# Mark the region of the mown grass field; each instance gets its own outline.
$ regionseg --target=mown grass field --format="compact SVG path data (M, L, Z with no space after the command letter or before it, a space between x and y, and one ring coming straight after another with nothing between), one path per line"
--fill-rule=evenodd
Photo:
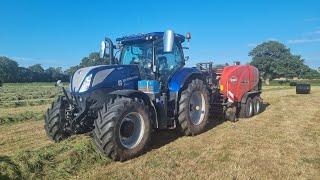
M247 119L242 119L234 123L213 118L211 126L207 132L194 137L184 137L172 130L168 131L154 132L152 140L152 145L144 155L123 163L111 161L107 158L101 156L96 150L90 139L90 134L75 136L61 143L55 144L49 141L46 137L44 129L43 114L51 101L59 92L50 84L5 84L0 93L0 179L10 178L23 179L62 179L66 178L75 179L298 179L320 179L320 87L313 86L311 95L296 95L293 87L281 86L283 87L274 86L264 87L263 97L265 105L265 111L257 116Z

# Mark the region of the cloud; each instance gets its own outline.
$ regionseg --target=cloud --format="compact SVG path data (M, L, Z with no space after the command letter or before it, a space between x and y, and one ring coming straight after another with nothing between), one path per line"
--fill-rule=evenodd
M8 57L16 61L21 65L25 67L36 64L40 64L44 66L45 67L62 67L66 68L72 65L68 65L65 63L63 64L59 63L59 61L52 59L45 59L37 58L23 57L7 56Z
M255 43L250 43L246 46L251 47L255 47L259 44Z
M320 38L316 38L314 39L300 39L288 40L288 44L300 44L309 43L313 43L320 42Z
M274 38L268 38L267 41L278 41L278 39Z
M314 17L310 17L312 18L307 18L303 21L310 22L316 22L320 20L320 18Z
M270 37L272 38L269 38L264 41L259 42L257 43L258 42L252 43L247 44L248 47L255 47L264 42L271 41L280 41L278 39L274 38Z
M35 58L33 58L19 57L9 57L12 59L21 61L32 62L38 62L42 60Z
M317 30L305 33L304 34L304 35L311 36L320 34L320 28L317 28Z
M312 33L314 34L320 34L320 30L317 30Z

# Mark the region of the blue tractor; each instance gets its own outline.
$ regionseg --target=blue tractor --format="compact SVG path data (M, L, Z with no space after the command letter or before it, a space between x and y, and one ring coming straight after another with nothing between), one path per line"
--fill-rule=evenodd
M190 68L184 67L186 59L183 52L183 43L191 38L190 33L185 36L176 34L169 30L165 32L157 32L123 37L117 39L117 46L113 45L112 41L107 38L101 43L101 57L109 58L111 64L84 68L77 70L71 79L69 91L63 88L64 96L59 97L47 111L45 121L45 129L47 134L53 141L58 142L72 135L81 133L92 132L93 140L101 152L112 159L123 161L139 155L145 150L149 143L153 130L160 129L176 128L182 131L186 136L196 135L204 131L208 123L209 109L209 95L210 89L207 84L207 76L197 68ZM119 49L119 57L115 58L113 49Z

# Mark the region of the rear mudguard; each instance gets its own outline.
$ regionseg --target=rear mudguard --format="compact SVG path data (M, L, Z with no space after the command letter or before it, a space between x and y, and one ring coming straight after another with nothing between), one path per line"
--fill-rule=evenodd
M188 80L198 78L205 81L206 78L204 76L201 71L195 68L182 68L174 73L170 79L168 85L169 91L172 92L179 92L185 85Z
M263 92L261 91L252 91L248 92L243 96L241 100L241 104L245 104L247 100L248 97L256 95L259 95Z
M176 118L178 114L178 110L180 94L187 86L192 80L196 79L200 79L204 81L206 84L206 78L203 73L199 70L195 68L182 68L174 73L170 79L168 84L168 88L170 93L170 101L174 100L175 102L174 118L175 116Z
M147 105L149 106L152 113L152 116L155 118L151 118L151 122L154 128L159 128L159 126L157 114L155 106L153 102L149 97L148 95L140 91L136 90L117 90L110 93L109 96L113 96L113 97L117 96L121 96L133 98L139 98L143 100L146 104Z

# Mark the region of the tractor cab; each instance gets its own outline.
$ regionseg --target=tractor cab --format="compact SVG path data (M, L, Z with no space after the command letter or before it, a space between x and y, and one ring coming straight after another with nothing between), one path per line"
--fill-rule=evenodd
M173 73L177 70L183 67L185 61L181 44L185 41L185 37L179 34L175 34L171 31L166 32L158 32L128 36L116 39L118 46L120 50L119 60L114 60L114 57L109 57L112 58L110 62L121 65L134 65L138 66L141 78L141 79L146 80L156 80L164 84L165 84ZM113 53L113 50L109 49L109 53L107 53L107 47L115 47L111 43L112 43L107 37L106 40L101 43L101 56L105 57Z

